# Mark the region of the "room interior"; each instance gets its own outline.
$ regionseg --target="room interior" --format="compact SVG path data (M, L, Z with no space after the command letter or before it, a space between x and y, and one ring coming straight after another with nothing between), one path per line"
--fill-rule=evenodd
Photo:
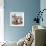
M0 10L1 16L0 14L1 18L1 22L0 26L1 24L0 29L1 27L0 36L0 46L46 46L46 19L45 21L46 16L43 15L46 15L46 12L44 12L42 16L43 18L43 23L40 18L40 23L37 23L32 20L37 16L37 14L38 12L44 10L42 9L46 9L45 3L46 5L46 0L3 0L1 1L0 2ZM24 26L19 26L21 27L15 26L10 26L10 12L24 12Z

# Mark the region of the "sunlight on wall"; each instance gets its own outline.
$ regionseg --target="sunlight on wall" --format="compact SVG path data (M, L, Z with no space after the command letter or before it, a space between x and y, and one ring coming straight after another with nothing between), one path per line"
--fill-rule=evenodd
M4 40L4 7L3 9L4 3L3 2L5 1L1 0L0 1L0 42L3 42Z
M4 28L3 17L3 10L4 9L0 8L0 41L3 41L4 39Z

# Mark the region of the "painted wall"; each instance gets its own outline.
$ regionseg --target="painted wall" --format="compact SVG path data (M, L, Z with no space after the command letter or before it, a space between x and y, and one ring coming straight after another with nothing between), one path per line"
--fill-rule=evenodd
M30 30L31 32L32 26L32 21L35 16L36 18L36 16L35 12L39 11L40 7L40 0L4 0L4 37L5 35L4 39L8 41L17 41L21 38L25 36ZM11 27L10 24L10 12L24 12L24 20L25 18L24 22L25 21L24 27Z
M46 0L40 0L40 7L41 11L44 9L46 9ZM46 19L45 21L46 17L46 11L44 11L42 17L43 17L43 21L44 22L40 21L40 25L45 26L46 28Z
M4 7L3 9L4 5L3 0L0 0L0 42L4 41Z

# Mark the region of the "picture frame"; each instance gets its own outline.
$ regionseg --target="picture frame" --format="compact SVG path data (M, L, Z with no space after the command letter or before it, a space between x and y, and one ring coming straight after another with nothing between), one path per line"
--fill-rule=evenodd
M10 12L10 26L24 26L24 12Z

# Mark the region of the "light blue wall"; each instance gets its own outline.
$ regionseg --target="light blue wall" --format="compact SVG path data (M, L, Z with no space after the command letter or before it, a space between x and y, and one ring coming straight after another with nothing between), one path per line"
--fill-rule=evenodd
M21 38L25 36L32 28L32 20L35 16L36 18L36 16L35 12L39 10L40 8L40 0L4 0L4 34L5 38L4 36L5 40L12 41L17 41ZM15 12L13 11L18 12L24 12L24 17L25 21L24 19L25 23L24 25L26 26L22 27L11 27L10 24L10 12Z
M43 17L43 21L44 22L40 21L40 25L45 26L46 28L46 11L44 11L42 17ZM40 10L43 11L41 10L46 9L46 0L41 0L40 3Z

